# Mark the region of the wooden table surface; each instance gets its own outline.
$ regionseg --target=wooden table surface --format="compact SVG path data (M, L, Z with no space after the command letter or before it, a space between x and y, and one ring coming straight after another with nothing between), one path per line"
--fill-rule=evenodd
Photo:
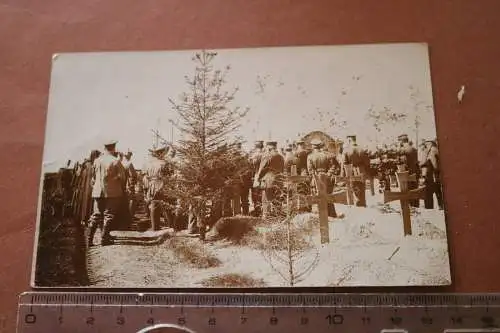
M155 50L327 44L344 44L382 42L425 42L429 43L435 106L442 162L454 285L446 291L467 292L500 292L500 220L497 213L500 182L499 164L500 156L495 132L500 125L500 17L500 0L469 1L349 0L209 0L89 0L81 1L59 0L0 0L0 175L0 217L0 332L14 332L18 293L27 291L31 265L37 199L42 157L51 59L52 53L83 51ZM462 84L466 86L466 93L462 104L457 103L457 92Z

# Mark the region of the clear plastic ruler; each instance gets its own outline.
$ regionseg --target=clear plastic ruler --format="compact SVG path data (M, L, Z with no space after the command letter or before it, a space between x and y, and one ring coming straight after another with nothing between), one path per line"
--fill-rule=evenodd
M308 332L320 333L324 332L367 333L381 332L390 333L406 332L411 333L460 333L500 332L500 294L325 294L313 293L303 294L249 293L128 293L51 292L28 292L20 295L17 333L102 332L179 333L183 332L208 333L284 332L289 333Z

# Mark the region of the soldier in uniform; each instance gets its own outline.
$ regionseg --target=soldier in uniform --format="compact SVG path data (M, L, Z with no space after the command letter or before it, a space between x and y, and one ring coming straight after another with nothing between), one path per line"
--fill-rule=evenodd
M304 142L303 140L299 140L295 142L297 147L295 153L295 157L297 169L297 174L300 175L307 175L307 159L308 153L304 146Z
M366 151L369 160L368 163L368 179L370 183L370 192L373 197L375 194L375 179L377 175L377 173L379 162L378 153L378 149L372 149L374 148L371 149Z
M379 192L381 193L385 191L391 191L391 181L390 177L397 172L397 167L394 159L389 158L389 155L385 152L381 152L380 163L378 167L378 175L380 183L380 187Z
M150 203L148 193L149 185L147 172L146 171L149 165L151 160L153 159L154 151L152 150L148 150L148 153L146 161L143 164L141 168L141 172L142 188L143 190L142 195L144 199L144 205L146 216L149 220L150 218Z
M368 175L369 164L370 162L367 152L359 147L356 142L356 135L348 135L347 138L347 146L344 152L344 163L352 165L353 171L353 175L359 175L366 179ZM362 207L366 207L366 184L364 180L362 181L353 181L353 189L356 199L356 206Z
M419 163L420 165L424 164L426 160L427 154L426 140L424 139L422 139L420 144L418 148L418 157Z
M263 215L265 216L269 214L273 206L279 204L279 192L282 185L281 177L280 177L284 170L284 159L277 149L277 141L271 141L266 143L267 151L262 157L258 171L254 180L254 187L261 187L263 190L263 195L262 199L263 203Z
M308 174L312 176L319 176L323 174L328 176L324 178L327 179L326 189L328 194L332 193L334 184L333 183L333 173L335 166L332 157L322 150L323 142L319 139L313 139L311 143L313 150L307 157L307 166ZM328 203L328 215L335 218L338 217L333 203ZM313 180L313 187L319 185L314 183L314 177Z
M73 198L73 204L75 216L80 218L86 225L92 213L93 204L92 191L93 166L95 161L101 154L101 152L97 150L92 150L89 157L85 159L81 165L79 165L79 170L74 175L72 186L74 188L81 189L81 191L75 191Z
M252 166L250 162L249 154L243 151L241 144L238 144L238 151L240 159L239 171L241 178L242 188L241 186L239 195L241 204L242 212L243 215L249 215L249 203L250 191L252 187L253 179L253 170Z
M397 137L397 142L398 140L397 145L398 149L401 149L403 146L403 140L409 137L408 136L407 134L402 134Z
M250 189L252 186L252 180L253 174L248 155L243 151L241 143L237 143L236 148L234 152L233 171L237 178L235 183L231 188L231 198L232 196L231 211L232 215L242 214L247 216L249 212L249 201ZM237 206L241 206L241 211L236 210Z
M441 185L439 179L439 160L437 148L435 143L431 140L426 140L425 142L426 148L425 155L420 161L420 166L422 169L422 175L424 179L424 183L426 187L425 193L424 204L426 209L434 209L434 193L436 193L439 209L443 209L443 202L441 189Z
M431 148L436 159L435 176L435 193L437 198L437 202L439 207L439 211L444 209L444 201L443 196L441 179L439 153L437 139L436 139L430 142L431 146Z
M164 190L165 180L169 175L169 170L165 156L168 150L164 147L149 151L153 154L148 162L145 171L148 185L147 192L147 202L149 202L151 229L156 231L160 229L160 224L162 213L162 205L165 198Z
M249 157L252 172L254 178L255 177L259 169L263 153L264 155L263 148L263 141L259 141L261 140L255 142L254 148ZM251 193L251 197L253 206L253 210L252 215L256 216L260 216L262 212L262 190L259 186L255 186L255 184L252 184Z
M337 153L336 153L335 157L337 161L340 166L341 170L343 168L344 158L344 146L343 142L339 142L338 145Z
M400 165L404 165L404 168L408 171L410 176L414 175L416 179L415 181L408 181L408 190L418 189L418 179L420 175L418 156L418 152L416 148L411 145L410 144L408 136L405 134L403 134L398 137L400 141L401 145L399 160ZM410 205L413 207L419 207L419 199L409 200Z
M128 199L128 212L131 220L134 218L136 201L135 196L135 191L137 180L137 173L135 168L131 160L133 154L129 149L124 156L124 160L121 160L125 170L126 195Z
M299 140L295 142L296 146L296 149L294 153L297 172L297 175L304 176L308 176L307 167L307 159L309 152L305 148L305 144L303 140ZM309 195L310 193L310 184L305 182L300 182L302 183L297 184L297 193L302 196ZM303 210L310 212L312 207L307 205L302 207Z
M295 155L293 152L293 148L292 144L288 144L286 148L285 147L284 166L284 172L289 175L290 175L292 170L292 166L297 164L296 163Z
M168 165L168 171L170 176L168 183L168 187L172 192L168 195L166 199L170 206L169 211L168 217L170 220L169 222L175 230L181 230L185 226L186 218L182 212L182 203L180 198L175 194L179 192L178 180L179 181L181 177L180 171L181 161L174 147L171 145L168 149L166 160Z
M111 226L116 223L115 219L119 211L122 198L124 194L122 185L125 177L121 163L115 155L117 141L111 141L104 144L104 152L95 160L93 165L92 194L94 201L94 206L93 213L89 221L88 239L88 246L92 246L95 233L98 227L102 225L101 240L101 246L112 244L110 233Z

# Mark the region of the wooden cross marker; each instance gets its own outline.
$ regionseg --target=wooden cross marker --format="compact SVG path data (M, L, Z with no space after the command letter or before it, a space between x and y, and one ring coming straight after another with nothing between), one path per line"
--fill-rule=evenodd
M328 208L329 203L333 204L338 201L339 193L331 194L327 193L327 186L328 176L325 174L321 174L319 175L315 175L314 177L318 192L318 195L311 195L306 198L310 204L314 203L318 203L318 208L320 223L320 236L322 244L329 243ZM341 194L345 194L345 190L340 190Z
M345 189L332 194L327 193L327 188L328 176L325 174L313 175L317 190L317 194L313 195L298 195L299 200L298 205L300 205L300 198L302 198L308 205L317 204L320 222L320 236L322 245L330 242L329 237L328 212L328 205L329 203L333 204L339 201L339 197L341 198L345 193ZM296 186L296 184L306 182L311 180L311 176L303 176L293 175L286 177L287 186Z
M294 164L291 169L291 174L285 177L285 186L287 191L291 192L295 194L297 193L297 185L301 183L303 184L310 183L312 177L308 176L297 175L297 169ZM297 210L304 204L302 199L300 195L294 195L294 200L287 202L287 206L290 211L291 209L291 204L296 203Z
M363 175L359 174L354 174L354 169L352 165L353 164L345 164L343 167L345 172L345 176L336 176L336 182L341 181L345 181L346 183L346 187L347 201L349 205L353 205L354 203L354 195L353 182L358 181L363 182L365 181ZM362 186L365 190L366 186L366 185Z
M409 200L422 199L425 197L425 187L421 187L417 189L412 190L408 190L408 181L416 181L416 177L414 174L410 176L408 171L404 171L402 172L397 172L396 175L398 182L400 186L400 192L386 191L384 193L384 203L393 202L391 201L399 200L401 205L403 219L404 235L411 235L412 231L410 215L410 211Z

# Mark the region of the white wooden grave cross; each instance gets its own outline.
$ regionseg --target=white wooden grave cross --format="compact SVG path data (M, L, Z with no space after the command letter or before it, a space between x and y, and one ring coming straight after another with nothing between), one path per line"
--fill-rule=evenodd
M417 199L423 199L425 195L425 186L417 189L412 190L408 190L408 181L416 181L416 177L414 174L410 176L408 171L400 171L395 173L400 187L400 192L388 191L384 191L384 203L393 202L391 201L399 200L401 205L403 221L404 235L411 235L412 231L410 215L410 210L409 201Z
M320 236L322 244L329 243L328 207L328 203L334 204L335 202L339 202L339 197L342 197L342 194L345 194L345 190L341 190L335 193L331 194L327 192L328 175L324 174L321 174L312 176L316 185L317 190L316 194L302 196L297 194L299 200L298 204L300 205L300 198L304 199L308 205L316 204L318 205L318 209L320 224ZM303 176L293 175L293 171L291 175L286 177L287 188L293 189L296 184L308 181L312 178L309 176Z

